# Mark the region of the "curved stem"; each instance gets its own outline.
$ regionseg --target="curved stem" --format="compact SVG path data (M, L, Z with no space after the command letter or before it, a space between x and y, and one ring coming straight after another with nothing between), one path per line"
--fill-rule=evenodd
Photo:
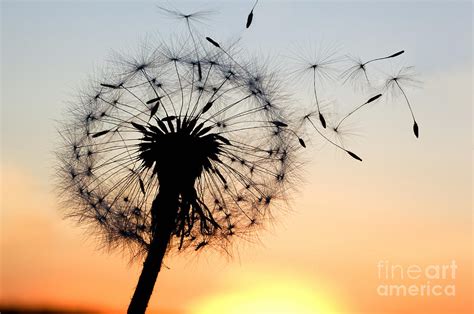
M405 92L402 88L398 82L398 81L395 80L395 82L398 87L402 93L405 99L411 114L413 121L416 122L416 121L411 105Z
M310 118L306 118L310 123L313 127L319 134L321 136L330 143L336 147L344 151L348 154L353 158L357 160L362 161L362 159L357 155L351 151L350 151L346 149L341 145L338 144L331 140L322 133L316 126Z
M319 115L320 111L319 102L317 93L316 82L316 70L317 69L313 68L313 87L315 99L317 107L318 113Z
M344 120L345 120L350 116L363 107L369 103L367 102L366 102L362 104L357 107L350 112L341 119L335 128L337 130L340 126Z
M376 58L368 61L362 64L363 66L372 62L388 59L396 57L404 53L404 50L401 50L389 56Z

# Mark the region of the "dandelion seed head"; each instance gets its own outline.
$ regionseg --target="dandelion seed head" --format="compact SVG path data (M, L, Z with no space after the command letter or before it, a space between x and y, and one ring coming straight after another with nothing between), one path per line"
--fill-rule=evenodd
M401 95L400 87L405 88L409 88L418 87L421 83L417 78L417 74L413 66L401 66L396 70L392 71L392 74L387 75L384 84L384 91L388 96L397 97Z
M231 243L230 238L248 233L266 220L269 209L285 199L291 180L299 148L297 138L291 128L292 120L283 88L277 77L266 65L260 66L254 61L243 61L230 50L225 53L214 47L203 43L197 46L188 41L141 48L139 56L131 57L123 54L110 64L102 78L97 79L71 104L69 117L63 128L63 147L58 153L58 176L68 215L85 224L110 248L125 249L137 254L146 252L151 241L157 213L152 212L153 203L161 189L168 188L179 193L175 225L170 243L170 251L203 250L209 247L225 247ZM182 19L192 19L192 15L181 15Z

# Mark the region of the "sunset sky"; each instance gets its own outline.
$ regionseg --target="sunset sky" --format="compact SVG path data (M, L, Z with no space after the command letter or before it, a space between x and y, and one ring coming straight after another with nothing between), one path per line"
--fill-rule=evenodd
M394 65L415 65L421 85L408 91L420 126L420 139L413 137L409 113L402 99L387 99L355 118L357 134L348 143L365 159L361 164L327 145L318 144L307 151L305 169L289 211L277 215L277 220L253 243L239 242L232 258L214 253L185 254L165 259L166 268L159 274L149 309L165 314L259 313L374 313L473 313L472 206L472 135L472 3L457 1L375 1L371 2L259 1L251 30L244 32L244 22L253 1L171 2L181 10L211 9L217 12L203 26L213 37L222 39L242 37L241 44L249 51L269 56L291 56L298 47L324 43L365 59L386 55L404 49L405 53ZM94 1L1 1L1 237L0 241L1 269L0 305L81 309L110 313L125 312L140 272L140 263L129 263L128 257L119 253L102 251L93 237L84 237L84 229L62 219L53 185L55 160L54 151L59 139L55 127L78 88L115 50L133 53L144 39L168 38L175 34L178 23L161 15L154 2ZM436 285L454 285L456 296L381 296L377 287L388 282L379 273L378 265L418 266L422 269L450 264L453 260L457 267L455 277L432 279L426 276L416 279L394 279L395 284Z

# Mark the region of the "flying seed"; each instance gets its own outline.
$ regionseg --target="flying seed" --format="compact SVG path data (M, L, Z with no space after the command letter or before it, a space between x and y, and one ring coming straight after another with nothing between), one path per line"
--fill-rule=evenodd
M109 132L111 131L109 130L103 130L105 131L101 131L96 133L92 135L92 138L96 138L104 135L108 133Z
M402 50L394 54L387 57L388 58L393 58L400 55L404 53L404 50Z
M298 138L300 145L304 147L305 149L306 147L306 145L303 139L302 138Z
M419 130L418 125L416 121L414 121L413 129L414 133L417 138L419 137Z
M156 98L151 99L146 102L146 104L149 104L154 103L160 100L160 97L156 97Z
M288 125L286 123L279 121L272 121L273 124L278 127L287 127Z
M324 129L325 127L326 129L326 122L322 114L320 112L319 114L319 119Z
M100 85L103 87L114 89L118 89L120 87L118 86L109 84L101 83Z
M379 95L374 96L367 101L366 104L370 103L374 101L382 96L382 94L377 94Z
M213 45L218 48L220 48L220 45L215 41L211 38L210 37L206 37L207 42L208 41Z
M253 9L248 16L246 24L246 25L247 30L250 26L252 22L253 18Z
M354 153L350 151L346 151L350 156L357 160L362 161L362 159Z

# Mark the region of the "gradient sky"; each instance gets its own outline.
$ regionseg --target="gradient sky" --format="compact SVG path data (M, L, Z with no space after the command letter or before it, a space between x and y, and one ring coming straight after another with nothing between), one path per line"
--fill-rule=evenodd
M415 65L423 86L409 91L421 129L420 140L413 137L408 113L401 100L387 101L360 116L357 126L361 136L353 139L352 147L365 158L363 163L357 163L328 146L318 145L307 154L308 164L290 212L281 214L277 222L261 235L259 243L240 243L237 255L230 259L212 254L178 256L166 260L167 269L160 274L150 305L152 309L168 309L170 313L244 313L249 306L256 313L273 313L275 305L283 313L472 313L472 148L472 3L456 1L426 1L370 2L262 1L255 11L255 19L250 32L241 32L252 1L172 2L181 10L209 8L218 12L207 22L209 34L216 38L235 38L243 34L242 43L248 50L267 55L289 55L299 47L322 42L367 59L405 49L401 64ZM42 305L110 310L126 308L141 269L118 253L109 254L98 250L93 238L86 240L81 229L61 219L53 190L54 148L59 139L54 127L77 90L93 71L109 58L112 50L132 52L148 34L151 39L171 37L178 24L159 13L155 2L81 1L45 2L1 1L1 304ZM403 265L447 264L454 259L458 266L455 297L382 297L377 294L377 264L380 260Z

